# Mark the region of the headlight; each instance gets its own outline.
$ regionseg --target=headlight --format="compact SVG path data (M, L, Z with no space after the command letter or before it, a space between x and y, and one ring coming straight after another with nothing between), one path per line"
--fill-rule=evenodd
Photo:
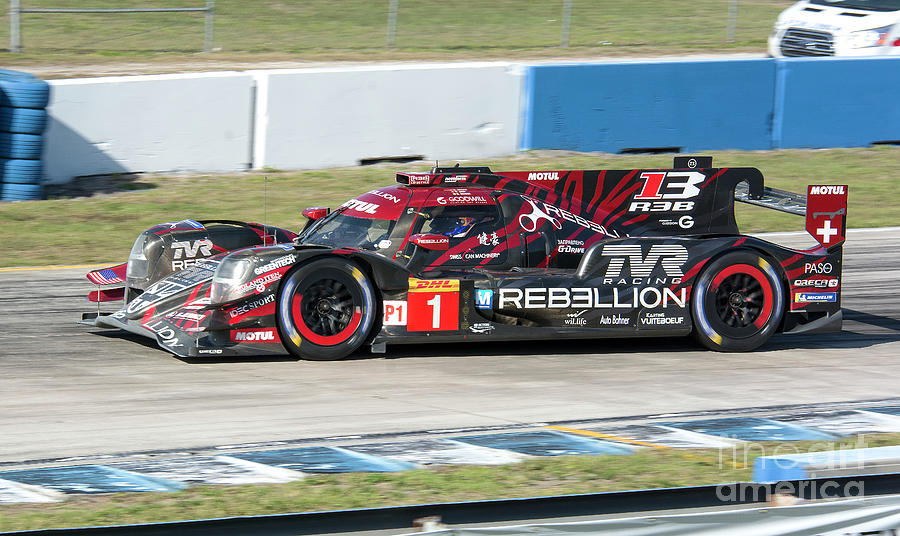
M156 261L161 253L161 240L156 236L150 233L144 232L136 239L129 256L127 264L126 278L130 280L137 280L148 278L151 260Z
M892 26L889 25L884 27L854 32L849 34L848 43L851 48L864 48L885 45L888 35Z
M240 297L241 295L238 290L242 282L249 280L251 273L252 263L248 260L227 258L220 263L215 272L212 282L210 298L212 304L223 303L231 301Z

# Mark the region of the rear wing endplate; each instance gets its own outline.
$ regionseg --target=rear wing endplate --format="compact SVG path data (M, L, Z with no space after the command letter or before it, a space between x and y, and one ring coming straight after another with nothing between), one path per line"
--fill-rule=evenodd
M736 187L734 191L734 199L741 202L777 210L784 212L802 216L806 215L807 198L803 195L768 187L764 187L762 195L757 197L752 196L746 182L741 182Z

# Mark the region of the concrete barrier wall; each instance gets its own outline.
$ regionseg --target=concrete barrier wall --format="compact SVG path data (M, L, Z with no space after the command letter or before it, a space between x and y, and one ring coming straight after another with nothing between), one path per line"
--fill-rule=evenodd
M247 169L250 163L251 101L253 78L249 73L223 73L113 77L52 81L48 128L45 135L44 157L45 181L53 183L66 182L77 176L135 171L226 171Z
M259 110L255 132L255 166L288 169L356 165L360 160L418 155L430 159L474 158L512 154L518 149L522 68L512 64L493 63L479 64L461 64L380 66L359 68L313 69L257 72Z
M266 167L296 169L358 164L361 160L413 156L444 160L485 158L536 148L613 152L676 147L683 151L865 146L874 142L900 140L900 58L842 59L811 58L781 60L675 61L528 66L498 62L262 71L99 78L52 81L49 126L44 139L45 180L56 184L76 176L135 171L231 171Z

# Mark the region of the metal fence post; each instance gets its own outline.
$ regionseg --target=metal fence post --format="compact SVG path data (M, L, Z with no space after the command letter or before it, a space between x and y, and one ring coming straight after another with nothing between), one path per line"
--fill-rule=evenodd
M214 16L215 0L207 0L206 4L205 23L205 28L204 51L209 53L213 47Z
M395 40L397 20L399 5L399 0L390 0L389 3L388 24L387 33L387 47L392 49L395 45Z
M738 9L738 0L729 0L729 12L727 30L727 42L734 42L735 40L737 19Z
M19 53L21 50L20 27L20 0L10 0L9 8L10 28L10 51L14 53Z
M563 49L569 46L569 41L571 21L572 4L572 0L563 0L563 10L562 19L561 40L560 45Z

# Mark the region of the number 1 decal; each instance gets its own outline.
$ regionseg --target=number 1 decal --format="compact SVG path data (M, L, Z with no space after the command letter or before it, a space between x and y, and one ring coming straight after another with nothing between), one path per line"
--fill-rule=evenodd
M426 304L433 307L432 324L432 329L439 329L440 325L440 294L436 294L432 299L427 301Z
M417 280L411 278L408 298L407 331L454 331L459 329L459 280Z

